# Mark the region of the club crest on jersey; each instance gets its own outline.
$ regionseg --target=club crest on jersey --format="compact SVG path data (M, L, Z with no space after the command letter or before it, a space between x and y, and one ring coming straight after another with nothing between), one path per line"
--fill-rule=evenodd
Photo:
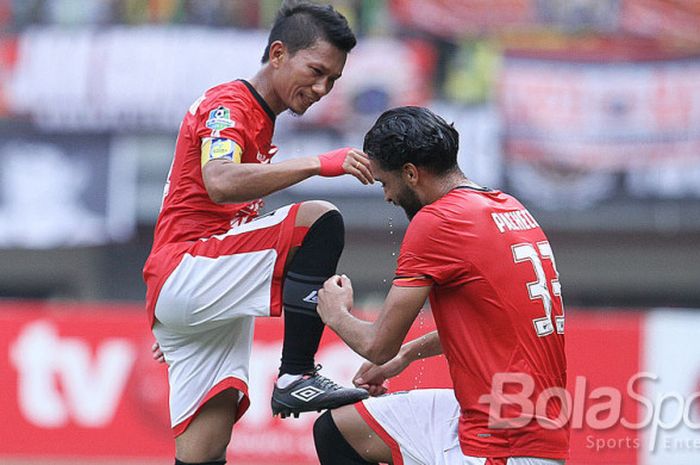
M221 131L225 129L235 127L235 122L230 119L230 110L224 106L220 106L216 109L211 111L206 122L206 127L211 129L212 131L211 135L215 137L220 136Z

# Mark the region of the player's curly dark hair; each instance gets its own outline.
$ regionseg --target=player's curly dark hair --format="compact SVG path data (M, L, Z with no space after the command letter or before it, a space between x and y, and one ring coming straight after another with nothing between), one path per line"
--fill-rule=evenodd
M393 171L399 169L407 163L426 168L439 175L458 168L457 157L459 146L459 134L453 126L426 108L413 106L405 106L388 110L381 115L365 136L363 150L372 159L376 160L384 171Z
M304 1L300 2L285 2L278 13L268 38L268 42L261 61L265 64L269 59L270 44L278 40L285 44L288 50L292 55L298 51L310 47L319 39L325 40L343 52L349 53L356 44L356 38L349 26L345 17L334 9L331 5L318 5Z

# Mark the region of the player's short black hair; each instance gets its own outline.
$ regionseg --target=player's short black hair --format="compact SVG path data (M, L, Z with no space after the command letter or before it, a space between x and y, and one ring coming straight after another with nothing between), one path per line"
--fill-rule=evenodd
M378 162L380 167L386 171L393 171L401 168L407 163L426 168L439 175L458 168L457 157L459 146L459 134L453 126L426 108L413 106L404 106L385 111L378 119L365 136L363 150L372 159Z
M300 50L310 47L319 39L325 40L343 52L349 53L356 44L356 38L349 26L345 17L334 9L331 5L322 6L307 2L285 2L279 11L268 38L268 42L262 58L262 63L266 63L269 59L270 44L278 40L285 44L289 53L293 54Z

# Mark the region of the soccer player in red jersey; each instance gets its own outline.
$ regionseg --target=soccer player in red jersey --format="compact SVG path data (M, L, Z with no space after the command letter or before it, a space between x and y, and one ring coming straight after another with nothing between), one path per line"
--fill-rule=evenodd
M352 316L353 294L349 277L333 276L320 289L318 311L322 318L352 349L370 361L361 367L354 381L376 395L384 393L383 381L401 372L413 360L445 353L454 389L417 390L372 398L322 414L313 429L321 465L353 465L383 462L398 464L540 465L562 464L568 453L569 432L565 405L566 363L564 348L564 317L559 280L550 244L539 225L525 207L510 195L478 185L467 178L457 166L458 132L426 108L404 107L385 112L366 135L364 145L375 180L382 183L386 200L403 208L411 220L403 241L392 286L376 321L367 323ZM428 297L438 330L401 345L410 327Z
M360 151L346 148L323 154L270 164L277 150L271 143L276 116L287 109L299 115L328 93L342 73L347 55L357 42L344 17L331 7L299 2L281 9L272 28L259 72L249 81L237 80L211 88L192 104L182 122L156 228L153 246L143 270L147 288L146 303L156 343L155 349L168 365L171 423L176 439L176 464L223 464L233 425L248 408L248 375L255 317L285 314L285 330L281 368L272 396L272 414L291 415L353 403L369 396L365 389L341 387L319 374L314 359L324 327L316 311L316 291L334 272L344 244L344 228L341 215L332 204L322 201L301 202L258 217L263 197L315 175L328 176L352 175L365 184L373 182L367 157Z

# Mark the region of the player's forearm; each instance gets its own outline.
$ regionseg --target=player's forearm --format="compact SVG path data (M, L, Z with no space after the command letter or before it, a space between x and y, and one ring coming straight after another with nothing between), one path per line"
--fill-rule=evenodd
M380 365L392 359L399 351L401 341L396 342L383 338L378 337L377 325L373 323L357 319L349 313L340 313L338 319L328 324L349 347L368 361Z
M437 331L433 331L413 340L403 344L399 352L399 356L403 358L407 365L417 360L434 356L439 355L443 353L442 346Z
M273 164L239 164L228 161L212 161L203 166L202 173L207 191L211 199L218 203L236 203L248 201L260 198L294 185L310 177L319 173L320 165L318 157L304 157Z

